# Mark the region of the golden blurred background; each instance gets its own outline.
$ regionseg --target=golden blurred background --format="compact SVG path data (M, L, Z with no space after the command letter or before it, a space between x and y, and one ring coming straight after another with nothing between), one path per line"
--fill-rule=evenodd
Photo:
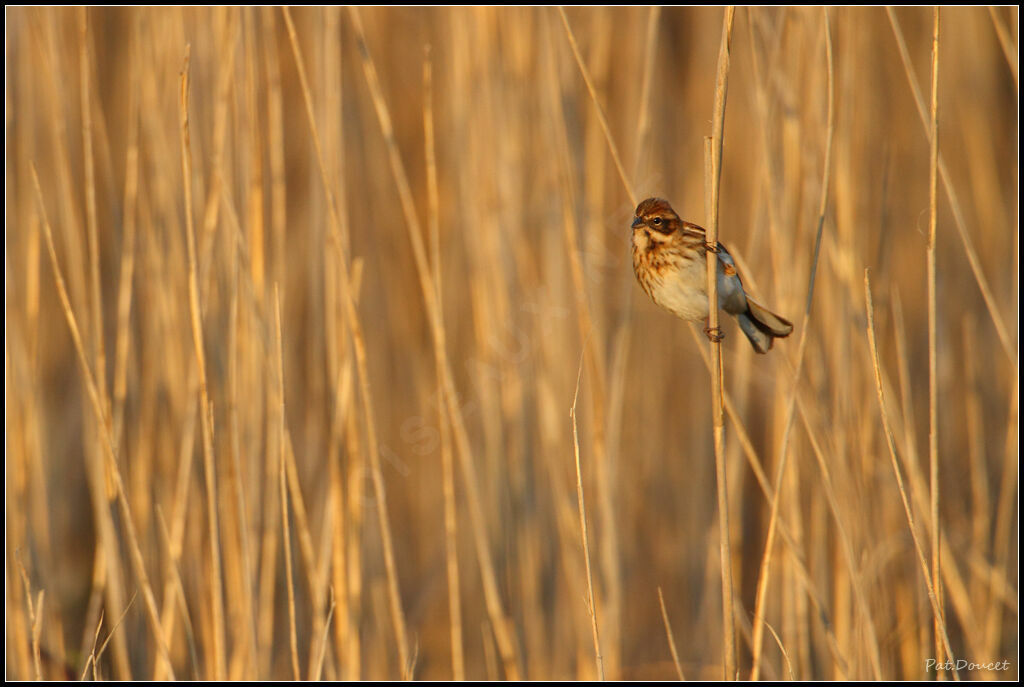
M723 623L706 338L648 301L632 276L628 229L637 197L665 196L686 219L704 223L704 139L710 129L723 8L568 8L465 8L20 8L6 9L6 662L8 678L449 679L591 679L598 676L577 498L576 423L602 670L609 679L721 679ZM940 166L936 238L938 526L931 516L927 268L932 9L738 8L732 33L720 209L720 237L738 259L747 287L797 326L768 356L755 356L734 323L725 324L726 455L740 676L774 679L917 679L936 676L925 661L941 656L925 577L893 468L868 340L864 271L869 275L886 420L929 572L933 537L942 541L938 599L954 658L980 663L1007 661L1006 670L959 670L964 680L1018 677L1018 14L1015 8L943 8L940 13L938 101ZM777 468L785 451L770 569L762 567ZM751 649L759 578L766 580L763 649ZM810 316L805 310L823 193L824 222ZM830 179L823 187L831 87L834 93ZM576 40L593 92L572 52Z

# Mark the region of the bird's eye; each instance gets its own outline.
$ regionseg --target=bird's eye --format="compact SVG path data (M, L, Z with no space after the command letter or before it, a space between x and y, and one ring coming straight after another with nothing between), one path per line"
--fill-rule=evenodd
M662 221L662 219L663 218L657 217L652 220L652 224L656 226L661 225Z

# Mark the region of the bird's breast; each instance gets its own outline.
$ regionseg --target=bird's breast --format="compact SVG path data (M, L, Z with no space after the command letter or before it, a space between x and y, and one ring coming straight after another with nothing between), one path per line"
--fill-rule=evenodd
M705 263L687 251L678 250L673 246L655 242L641 232L635 232L633 243L633 255L634 271L641 286L654 302L685 320L697 320L707 317L708 309L706 290Z
M669 245L663 245L635 235L633 245L634 270L639 282L647 294L657 303L682 319L690 321L701 320L708 317L706 260L703 251L681 250ZM745 294L730 257L728 269L719 260L718 269L718 297L719 307L727 312L734 314L743 312L746 308Z
M703 262L695 259L681 259L656 271L649 292L655 302L685 320L699 320L708 317L708 305L706 287L705 267Z

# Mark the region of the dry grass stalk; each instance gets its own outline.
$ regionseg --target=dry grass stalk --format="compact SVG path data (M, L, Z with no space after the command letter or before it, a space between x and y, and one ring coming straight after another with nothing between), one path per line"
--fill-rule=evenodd
M639 178L643 156L649 136L652 122L651 111L651 97L656 53L658 45L658 29L661 12L661 6L651 6L649 13L644 43L645 47L644 64L639 100L639 111L637 115L637 125L635 145L635 154L632 180ZM631 201L635 199L631 195Z
M307 115L317 154L317 159L331 220L330 231L333 246L341 257L338 261L347 322L351 333L360 387L361 399L366 420L367 448L371 462L371 474L375 495L378 501L378 513L388 584L388 597L398 650L401 676L406 678L410 669L405 617L401 605L385 491L381 469L373 406L367 371L365 343L355 306L348 269L339 233L340 222L333 190L327 175L323 151L313 110L312 98L298 41L289 9L285 7L283 11L293 52L301 83Z
M334 598L333 589L331 589L331 596L326 619L324 625L323 632L320 638L319 647L315 663L310 675L310 680L315 682L320 681L329 641L329 632L336 605Z
M817 589L803 558L799 547L790 532L785 520L780 516L777 521L778 531L791 554L791 558L797 570L797 576L823 621L827 642L840 674L844 676L848 674L848 663L841 653L832 625L830 612L821 592ZM729 417L748 463L768 504L776 502L775 491L766 474L734 402L727 389L724 393L725 410ZM696 327L691 324L689 330L694 344L700 351L706 368L710 373L711 367L710 355L704 348ZM756 647L752 633L751 647Z
M834 133L834 73L831 28L828 10L823 9L825 37L828 83L827 96L827 121L825 146L817 227L803 320L797 348L795 370L792 376L784 424L783 437L779 453L779 463L774 484L766 543L759 573L753 625L751 682L758 680L763 634L764 608L766 601L782 481L789 454L789 440L806 347L819 256L828 198L832 159L832 145ZM880 679L880 667L875 659L874 666L876 679Z
M445 388L445 399L454 428L465 478L478 557L484 581L487 606L499 651L502 657L507 679L519 680L518 653L509 620L503 610L483 526L484 520L477 479L461 413L455 401L454 382L447 358L444 333L422 237L423 233L413 202L409 183L395 140L388 108L381 91L376 68L368 49L358 10L350 7L350 15L357 33L365 74L383 136L388 148L389 162L396 185L410 242L417 267L417 271L431 329L435 350L441 351L441 359Z
M725 680L737 679L735 635L733 615L733 584L728 503L728 494L724 447L723 381L720 336L712 336L709 344L712 364L711 377L712 417L718 500L723 617L723 663ZM712 136L705 146L705 182L708 214L707 243L713 247L718 246L719 192L721 173L726 98L728 83L731 39L735 8L730 5L725 9L719 53L712 122ZM709 307L708 330L720 333L717 291L717 250L708 250L706 254Z
M199 410L202 435L207 504L207 516L211 563L210 583L212 595L211 604L214 638L212 679L223 680L226 676L226 647L219 519L219 503L216 484L216 461L214 451L212 409L209 396L199 289L199 269L197 257L192 200L192 157L189 126L189 102L190 46L187 46L181 75L180 92L181 153L186 222L186 243L188 251L189 303L192 335L197 365L200 401Z
M621 161L618 149L614 142L607 119L599 102L589 71L586 67L579 50L575 36L569 24L564 8L558 7L559 13L566 32L567 38L572 49L573 54L585 82L601 127L620 178L634 208L638 203L638 197Z
M765 622L765 625L774 639L785 661L790 681L795 681L796 679L789 653L785 648L780 637L774 628L769 623Z
M941 640L941 647L950 660L955 661L951 647L943 615L941 611L925 555L923 546L906 492L897 459L895 441L888 417L883 389L881 368L878 357L874 328L874 312L870 287L869 271L865 270L864 281L868 337L873 368L875 373L876 389L885 434L895 478L924 578L936 628ZM954 679L959 680L959 671L953 670Z
M437 409L440 436L444 509L445 552L453 680L465 681L465 667L457 542L457 511L454 469L451 441L451 429L444 405L439 404ZM440 205L436 156L433 99L433 62L429 43L424 50L424 135L429 207L428 224L431 247L432 272L439 318L443 329L442 275L440 241ZM435 347L435 363L438 393L444 394L444 367L443 352Z
M195 634L190 614L188 610L186 592L181 577L178 565L181 552L180 543L175 545L166 523L162 510L157 506L156 516L161 542L167 553L168 583L169 592L165 597L165 614L168 608L179 610L182 616L193 676L197 679L200 673L198 654L196 647ZM171 635L170 630L172 626L170 622L164 622L165 634ZM173 600L166 598L166 596L172 596ZM164 617L174 618L168 614Z
M45 590L40 590L35 602L33 603L31 586L27 572L19 560L19 570L24 588L28 615L29 625L31 629L30 639L34 676L37 681L43 680L40 659L40 639L43 616L43 605Z
M583 358L581 355L576 389L570 413L570 417L572 421L573 441L576 475L576 484L580 530L585 563L588 595L588 611L591 621L596 667L598 679L604 682L605 674L600 639L596 605L594 595L586 512L580 460L579 439L576 418L576 409L578 397L579 385L583 370Z
M661 587L658 587L658 591L659 603L666 634L667 639L677 674L680 681L686 681L679 658L674 636L668 616Z
M97 663L100 659L123 621L137 596L133 594L120 618L114 624L103 643L97 651L95 646L102 623L98 624L94 635L93 648L86 662L86 666L83 672L82 680L84 680L91 664L94 681L98 681ZM41 595L39 603L41 605Z
M549 82L551 104L559 122L557 140L562 186L562 226L565 250L568 256L572 288L576 296L576 322L578 335L585 352L585 360L590 377L591 429L598 502L602 525L599 530L600 570L603 576L603 607L606 620L606 638L602 666L613 679L620 679L620 627L622 611L622 578L619 541L612 476L615 466L611 463L608 442L607 368L604 351L599 344L600 326L593 313L582 256L586 248L579 243L580 228L575 209L578 202L572 190L575 186L568 122L557 91L560 86L560 78L555 70L560 62L552 57L551 65L552 77ZM614 160L621 180L634 205L636 201L624 170L590 74L563 9L559 8L562 24L579 70L583 78L606 145ZM595 168L584 180L587 199L603 195L600 189L604 159L594 135L587 136L586 157Z
M971 236L967 231L963 212L958 195L954 188L943 156L940 154L937 159L938 170L948 199L950 204L964 251L983 297L1003 348L1009 358L1015 361L1016 355L1013 343L982 267ZM887 7L887 12L897 43L900 55L925 133L930 139L932 130L929 124L929 111L915 73L900 23L896 17L892 7Z
M119 446L122 434L125 399L127 392L128 348L130 344L129 330L132 299L136 246L137 207L139 187L139 87L137 78L133 78L130 89L128 110L129 114L125 168L124 205L124 236L119 277L116 340L115 347L113 409L113 424L115 441ZM133 26L130 52L136 52L135 43L137 32Z
M275 287L274 297L275 331L275 342L274 357L277 387L278 404L279 468L279 489L283 539L283 548L286 576L286 592L288 601L289 623L289 644L293 679L297 681L301 680L299 665L296 623L295 586L291 554L291 539L288 513L289 509L287 481L286 477L287 451L284 391L283 384L283 360L279 293Z
M1018 61L1018 57L1016 53L1017 49L1004 23L998 15L996 6L988 6L988 10L997 34L998 39L1008 65L1011 71L1015 87L1019 87Z
M937 284L936 277L937 183L939 146L938 101L939 9L936 5L933 9L933 27L931 69L929 184L929 227L927 244L929 396L929 484L931 523L931 575L940 615L934 621L936 657L943 657L940 623L944 620L944 605L942 588L940 534L941 528L939 508L938 415ZM952 654L944 656L947 661L952 659Z
M101 397L89 366L77 321L73 312L59 264L36 170L33 165L31 170L39 211L41 215L51 264L62 307L75 347L97 423L101 429L107 464L115 482L117 499L125 526L132 563L145 600L152 631L172 680L174 675L167 644L158 619L155 600L149 582L117 463L113 439L105 419ZM112 541L113 529L109 512L104 508L96 519L104 529L104 535L107 539L108 565L117 565L117 556L112 550L114 545ZM94 471L93 475L94 485L98 476Z
M89 261L90 293L90 331L100 396L105 413L109 411L106 384L106 355L104 339L102 291L100 281L101 268L100 264L94 156L93 151L93 140L90 77L90 64L88 52L89 29L87 8L81 7L79 11L79 62L83 152L84 162L86 220ZM112 494L113 490L108 476L108 491Z
M102 626L103 615L101 609L99 621L96 625L96 629L93 635L91 650L87 659L79 681L85 681L88 676L90 667L92 668L94 682L98 680L97 670L95 666L96 647Z

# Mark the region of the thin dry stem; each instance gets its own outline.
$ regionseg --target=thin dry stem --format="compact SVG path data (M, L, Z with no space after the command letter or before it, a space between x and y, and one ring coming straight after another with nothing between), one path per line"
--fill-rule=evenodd
M465 666L457 543L457 513L455 491L454 468L451 441L451 430L444 405L438 404L438 421L440 433L443 489L446 571L448 586L449 617L453 680L465 681ZM442 279L440 241L440 207L436 159L433 105L433 79L431 50L429 44L425 48L424 71L424 135L429 209L428 226L431 240L432 270L439 318L443 329ZM438 393L444 394L444 362L442 352L435 347L435 363Z
M551 101L558 123L558 156L563 177L562 228L576 303L576 321L578 334L584 348L587 368L590 375L591 425L596 483L602 520L607 524L600 529L600 561L604 579L604 612L607 619L606 630L607 669L613 679L619 679L621 666L619 628L622 604L620 556L612 482L614 466L610 463L607 439L607 376L604 350L600 343L602 335L589 298L585 267L583 263L576 212L576 198L571 190L578 185L574 177L569 125L558 93L552 92ZM587 69L580 58L578 48L574 47L578 67L587 83L591 101L600 121L603 113ZM619 156L605 120L601 127L614 157ZM563 25L573 45L575 37L562 12ZM557 71L548 82L552 91L558 86ZM554 71L558 63L552 58L550 68ZM603 175L595 171L588 179ZM594 181L587 181L587 186L593 188Z
M166 537L167 566L171 573L165 578L161 619L164 635L173 639L177 613L185 605L185 595L177 571L183 546L187 508L190 492L189 488L192 474L193 454L197 420L198 395L189 392L184 424L181 433L178 455L177 475L172 498L172 525ZM159 660L154 667L154 682L168 679L164 673L165 665ZM188 638L192 637L191 622L186 609L183 615ZM190 370L189 391L195 387L195 365ZM158 524L163 521L162 508L157 503L156 510ZM195 666L194 676L198 676L198 667ZM173 603L177 597L179 603ZM177 593L181 587L181 595Z
M251 600L256 599L252 576L253 570L249 526L241 460L241 442L238 413L239 383L239 307L238 303L239 261L235 252L231 296L229 308L228 359L228 404L232 467L229 477L236 513L235 515L241 552L242 593L245 599L243 613L247 629L246 633L250 655L248 663L250 671L248 675L249 679L258 679L258 651L256 613Z
M172 680L174 675L167 644L159 620L155 600L144 565L142 555L116 458L116 452L110 430L105 420L101 398L89 366L79 328L72 309L58 261L48 218L37 173L33 164L31 171L36 197L44 228L50 260L62 307L75 347L97 423L100 427L104 441L102 443L116 488L116 494L127 536L132 563L146 602L147 615L160 652L165 661ZM109 513L104 508L99 526L112 529L109 523ZM107 565L117 565L116 557L109 557Z
M924 579L935 622L942 641L942 647L949 659L955 661L941 610L938 603L921 540L910 505L897 459L895 441L889 422L884 396L881 371L875 338L874 325L874 313L870 287L869 269L865 269L864 285L865 291L868 339L871 353L871 360L875 375L876 389L883 423L883 427L890 455L892 466L908 524L912 536ZM954 679L959 680L959 671L953 670Z
M311 676L310 680L314 682L320 681L328 645L330 627L336 605L334 597L333 588L330 588L330 601L322 635L320 639L320 646Z
M117 630L120 626L127 615L137 595L133 594L121 615L113 626L99 649L92 657L93 666L99 661ZM38 610L39 604L36 605Z
M434 348L440 351L445 387L445 397L455 434L465 480L478 559L484 583L485 600L507 677L511 680L519 680L518 655L509 619L504 612L488 547L477 479L469 442L461 412L456 403L453 377L446 353L444 330L436 300L436 291L432 283L420 223L417 216L407 176L395 139L389 111L381 90L376 68L369 51L358 10L350 6L349 11L357 36L364 71L388 154L417 268L417 272L431 328Z
M848 663L840 651L832 625L831 614L821 593L817 588L808 571L799 546L790 533L784 519L780 515L777 526L779 533L787 546L796 569L797 576L819 614L823 624L829 648L840 672L844 676L848 674ZM724 394L725 410L732 422L745 457L767 502L771 504L774 500L775 491L770 483L729 391L725 389ZM708 351L703 347L701 339L696 327L690 322L689 331L695 345L701 353L705 367L710 371L711 360Z
M171 600L166 601L169 608L177 608L181 614L192 666L192 676L197 679L199 674L199 664L198 653L196 649L194 628L188 608L186 594L178 566L180 557L180 543L175 545L166 523L161 507L156 505L156 519L161 542L166 550L167 558L168 578L167 583L169 592L177 601L176 605Z
M587 580L588 598L588 611L591 621L597 673L599 680L604 681L604 668L600 642L597 612L593 588L593 582L586 513L580 458L579 439L576 418L576 407L578 398L579 386L583 370L583 356L581 355L575 391L570 416L572 423L577 495L581 537L584 555Z
M1009 32L997 13L997 7L989 5L988 10L991 18L1003 53L1011 72L1014 82L1015 89L1019 87L1019 83L1017 47L1013 43L1013 39L1010 37Z
M35 681L43 681L40 660L40 640L42 621L42 606L44 598L44 590L40 590L36 604L32 600L32 591L27 572L19 559L19 568L24 589L30 629L30 640Z
M341 257L338 261L346 318L352 338L366 427L367 449L370 457L372 481L376 499L385 564L389 602L399 655L400 671L403 678L410 677L406 623L402 609L384 484L366 360L366 346L354 301L344 249L339 233L340 222L333 188L329 181L324 155L313 109L313 103L301 51L289 9L283 6L282 10L300 79L307 115L317 154L317 159L331 220L329 233L333 246Z
M569 24L564 8L558 7L559 13L565 28L566 34L574 56L584 80L593 103L603 132L618 173L632 205L634 208L638 203L638 198L626 173L606 119L603 109L600 105L589 71L586 67L576 41L575 36Z
M940 567L941 563L939 502L938 425L938 384L936 252L938 154L939 148L938 105L939 7L933 7L933 24L931 76L929 183L929 227L927 247L929 381L929 483L931 523L931 574L940 615L935 618L935 644L937 657L943 657L940 637L940 623L944 616L944 607ZM951 660L953 656L949 655L945 659Z
M661 11L661 6L652 6L649 10L645 43L644 65L639 100L639 110L637 116L637 126L633 175L633 179L638 179L646 143L651 127L651 97L656 51L658 44L658 28Z
M315 548L304 497L302 493L290 430L285 426L284 430L285 464L287 485L290 493L290 504L294 512L295 522L295 527L297 531L299 549L306 571L309 585L312 590L322 590L322 582L317 569Z
M79 34L80 44L79 63L85 186L87 239L90 275L90 304L92 344L95 358L96 376L104 411L109 412L106 384L106 356L103 332L103 303L100 276L101 272L99 247L95 171L93 151L92 119L89 57L88 52L89 24L87 8L83 7L79 9Z
M976 281L981 292L1005 353L1016 366L1017 356L1015 347L985 275L971 236L967 231L962 209L942 155L938 156L938 171L951 207L959 236ZM927 136L931 137L932 130L929 121L928 109L912 64L901 26L892 8L887 6L887 11L904 67L923 127Z
M125 168L124 213L124 230L118 292L117 329L115 349L113 408L113 432L116 444L120 442L122 431L125 400L127 392L127 369L129 340L129 330L133 290L132 285L134 273L139 169L139 91L137 78L132 78L129 93L129 117L127 137L128 141ZM136 31L132 30L131 46L134 53Z
M813 430L803 398L797 395L797 405L812 448L812 452L821 473L823 495L836 524L840 548L850 581L857 609L863 618L873 670L880 673L881 665L879 645L866 590L864 575L861 571L851 535L851 529L843 516L830 467L819 437ZM848 668L841 666L840 670L845 674Z
M684 675L678 654L675 641L674 636L667 612L661 587L659 585L658 590L659 603L662 617L667 639L675 668L680 681L685 681Z
M730 547L730 536L727 483L724 445L723 378L720 336L712 336L709 344L712 362L711 379L712 416L718 497L723 619L723 666L726 681L736 679L736 645L733 613L732 562ZM712 136L705 146L706 172L710 169L705 181L709 212L707 234L708 247L718 246L718 211L726 97L727 93L731 40L735 8L729 5L725 10L719 54L712 123ZM717 287L718 249L706 251L709 310L708 327L711 332L720 332Z
M216 483L216 465L213 440L212 411L208 391L202 319L199 298L199 269L197 260L192 198L192 165L189 122L190 45L186 49L180 84L181 153L186 222L186 242L188 254L189 304L193 342L199 379L200 403L199 409L202 434L208 522L208 535L210 539L212 611L213 623L213 680L224 680L226 675L226 650L223 589L218 510L219 506Z
M291 542L288 512L288 494L286 474L287 470L287 458L285 408L283 382L283 360L279 293L275 285L274 297L275 317L275 358L278 408L279 458L279 476L280 500L287 593L289 617L289 644L293 676L296 681L301 680L299 664L297 640L295 590L293 569L291 557Z
M766 620L765 625L773 637L785 661L790 680L796 680L789 654L789 653L785 648L777 632Z
M751 681L757 681L760 672L764 616L781 490L781 485L789 454L789 441L794 415L795 404L805 355L820 249L829 194L834 128L834 70L830 20L828 10L823 9L824 17L827 72L827 125L816 238L812 258L805 310L796 357L796 363L791 382L784 424L783 436L779 452L779 463L774 484L768 531L758 580L752 634L752 660ZM872 653L875 678L880 680L881 672L876 651Z
M88 675L91 666L93 670L93 677L94 681L98 681L97 670L95 666L96 652L96 646L98 642L99 635L102 628L103 614L101 609L100 614L93 637L92 647L83 669L80 681L85 681Z

